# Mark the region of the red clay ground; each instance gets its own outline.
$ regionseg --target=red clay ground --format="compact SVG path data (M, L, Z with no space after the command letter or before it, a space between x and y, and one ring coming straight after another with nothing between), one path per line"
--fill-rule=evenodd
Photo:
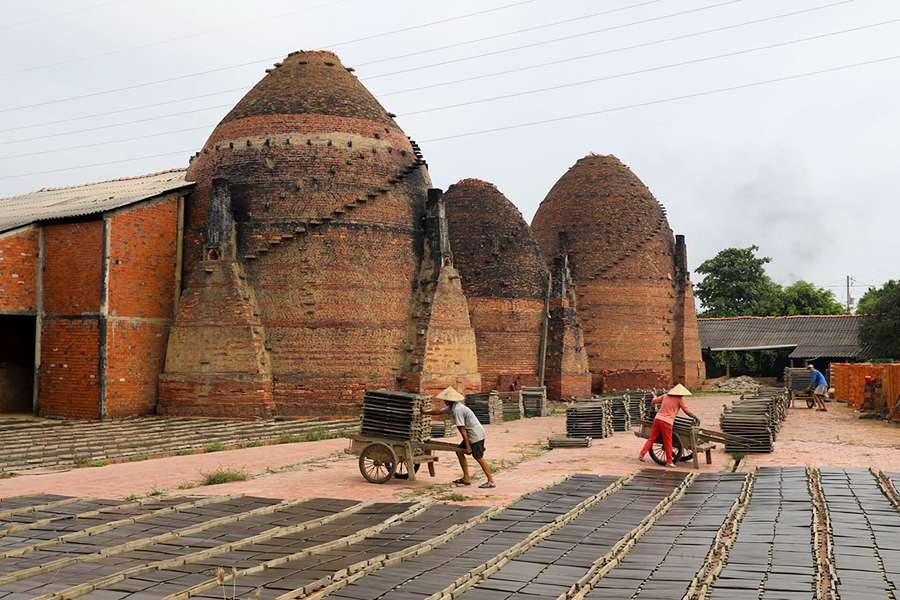
M251 477L247 481L189 489L191 494L227 494L242 493L277 498L336 497L366 500L385 500L429 495L481 504L503 504L527 492L552 483L572 473L625 474L645 465L635 460L642 441L630 433L618 433L609 439L595 440L592 448L545 450L547 435L565 432L564 416L552 416L488 426L487 457L498 468L496 490L481 490L476 487L454 488L449 483L460 474L454 455L442 454L433 480L424 473L416 483L396 480L384 485L367 484L359 473L355 457L342 454L347 440L330 440L260 447L198 455L172 457L50 474L22 476L0 481L0 497L41 492L102 497L122 497L158 489L172 490L199 482L204 474L220 468L245 470ZM792 409L776 443L775 453L749 456L746 468L761 465L793 465L877 467L887 470L900 470L900 427L879 422L858 420L845 405L831 403L826 414L803 408ZM709 428L717 429L722 405L733 397L724 395L692 397L689 404ZM720 447L713 454L713 465L701 465L701 471L716 471L727 467L729 458Z

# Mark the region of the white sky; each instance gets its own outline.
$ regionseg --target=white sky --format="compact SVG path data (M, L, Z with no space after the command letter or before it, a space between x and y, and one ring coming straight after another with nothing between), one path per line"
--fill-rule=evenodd
M666 205L673 230L686 234L692 268L724 247L756 244L773 260L769 272L783 284L802 278L833 289L842 300L844 276L853 275L860 286L900 277L900 209L897 205L900 59L795 80L516 129L440 141L435 138L654 101L900 55L900 21L833 36L665 69L658 67L900 19L900 3L895 0L475 0L456 1L272 0L263 3L232 0L54 0L28 3L0 0L0 197L48 186L74 184L183 166L218 121L274 60L296 49L333 48L423 148L435 185L444 188L464 177L478 177L495 183L530 219L551 185L580 157L591 151L621 157ZM261 62L163 83L24 109L20 107L252 62ZM411 112L598 78L603 81L419 114ZM827 5L822 9L668 42L651 42ZM498 7L498 11L357 41L364 37ZM402 93L393 92L512 69L519 71L467 82ZM107 115L112 111L206 94L210 96ZM150 155L164 156L76 169L68 168ZM474 43L468 41L534 27L539 28ZM607 76L649 69L654 71L611 79ZM95 128L143 119L153 119L115 127ZM417 67L478 56L428 68ZM521 70L550 61L567 62Z

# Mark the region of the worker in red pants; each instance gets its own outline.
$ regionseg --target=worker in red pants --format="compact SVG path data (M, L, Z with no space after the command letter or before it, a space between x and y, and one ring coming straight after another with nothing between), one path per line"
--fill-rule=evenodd
M688 408L684 402L684 397L692 395L685 386L678 384L665 395L654 397L653 404L660 405L653 422L651 432L639 455L639 460L643 462L647 453L655 442L661 437L666 457L666 467L675 467L672 458L672 441L674 421L680 409L687 415L696 421L700 420Z

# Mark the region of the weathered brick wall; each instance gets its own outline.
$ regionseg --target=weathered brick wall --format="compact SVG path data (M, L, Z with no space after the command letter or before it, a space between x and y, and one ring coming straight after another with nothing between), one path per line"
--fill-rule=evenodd
M169 329L171 325L176 297L176 263L178 248L178 194L169 194L161 198L141 203L115 212L109 216L109 256L108 323L106 333L106 359L105 388L106 416L113 418L152 414L156 411L158 379L164 364Z
M672 349L673 369L673 381L691 387L699 386L705 380L705 366L702 359L702 352L693 293L693 286L690 280L687 264L687 251L684 236L679 234L676 238L675 263L675 296L673 345Z
M101 218L89 221L44 225L44 250L43 293L44 317L41 330L41 361L38 397L40 416L95 419L100 417L100 355L99 322L103 269L103 223Z
M555 401L561 401L577 398L590 397L592 381L587 354L585 349L582 328L578 321L575 308L570 305L569 299L551 299L549 329L545 375L548 399Z
M581 159L556 183L540 206L532 224L533 231L547 258L567 253L578 302L578 315L583 328L595 390L669 385L673 377L672 346L676 328L683 326L675 321L676 295L675 285L674 240L663 209L644 185L628 168L612 156L590 155Z
M484 390L505 390L511 385L534 385L539 379L539 357L543 332L547 273L540 250L520 212L493 184L476 179L465 179L449 187L444 195L452 253L468 303L470 319L476 334L479 369Z
M36 309L36 284L37 262L39 251L39 228L33 226L0 235L0 313L14 314L18 313L33 314Z
M210 335L200 348L173 332L168 353L196 352L209 366L201 378L194 371L165 369L160 401L172 410L209 415L233 388L240 389L248 415L255 390L260 404L269 392L280 413L292 415L356 414L364 387L397 387L403 364L408 322L422 240L419 221L429 180L424 168L416 168L413 148L395 122L331 52L306 52L292 55L260 81L221 122L189 169L188 178L197 182L191 202L185 265L191 282L180 305L197 301L190 289L205 266L202 261L207 220L215 180L227 184L237 233L237 258L246 276L244 292L252 292L259 319L257 338L263 342L265 360L254 349L255 363L269 369L270 384L251 370L226 370L213 365L213 357L227 347L227 355L239 355L258 342L241 333L243 342L229 336L241 322L225 309L204 325ZM190 315L179 312L178 321L188 331Z
M90 314L97 315L100 309L103 266L102 256L103 238L103 223L101 218L85 222L53 224L44 225L44 243L45 255L43 279L44 307L45 314L55 316Z
M57 417L77 419L99 419L99 329L97 316L79 318L45 318L42 325L41 366L39 381L39 395L40 415L46 417Z

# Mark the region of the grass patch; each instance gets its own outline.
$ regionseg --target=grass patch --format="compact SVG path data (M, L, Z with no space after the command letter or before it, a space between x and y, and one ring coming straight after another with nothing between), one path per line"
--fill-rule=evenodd
M216 441L208 444L205 447L205 451L208 453L215 452L224 451L226 448L224 443L220 441Z
M456 502L460 502L465 501L469 499L469 497L457 492L445 494L437 497L438 500Z
M283 434L277 439L277 443L280 444L297 443L302 441L301 435L297 434Z
M109 465L110 461L106 459L99 459L97 460L91 460L86 462L83 466L91 468L101 467Z
M316 428L304 433L303 440L307 442L318 441L328 439L331 437L330 433L326 430L322 428Z
M424 497L442 494L448 494L454 488L449 484L429 484L403 490L399 494L405 497Z
M147 492L145 496L151 497L155 497L165 495L168 491L164 488L153 488Z
M244 443L243 446L245 448L257 447L265 445L263 444L265 443L261 440L257 439L255 440L251 440Z
M203 485L217 485L231 482L242 481L246 481L249 476L244 470L224 469L217 469L217 470L204 474Z
M4 471L0 471L0 479L8 479L14 477L14 474L10 472Z
M191 455L195 452L194 451L193 449L180 449L182 450L177 450L175 453L176 456L182 456Z
M141 495L131 493L123 499L127 502L133 502L141 498Z
M182 490L190 489L194 488L198 486L198 484L194 482L183 482L177 486L177 489Z

